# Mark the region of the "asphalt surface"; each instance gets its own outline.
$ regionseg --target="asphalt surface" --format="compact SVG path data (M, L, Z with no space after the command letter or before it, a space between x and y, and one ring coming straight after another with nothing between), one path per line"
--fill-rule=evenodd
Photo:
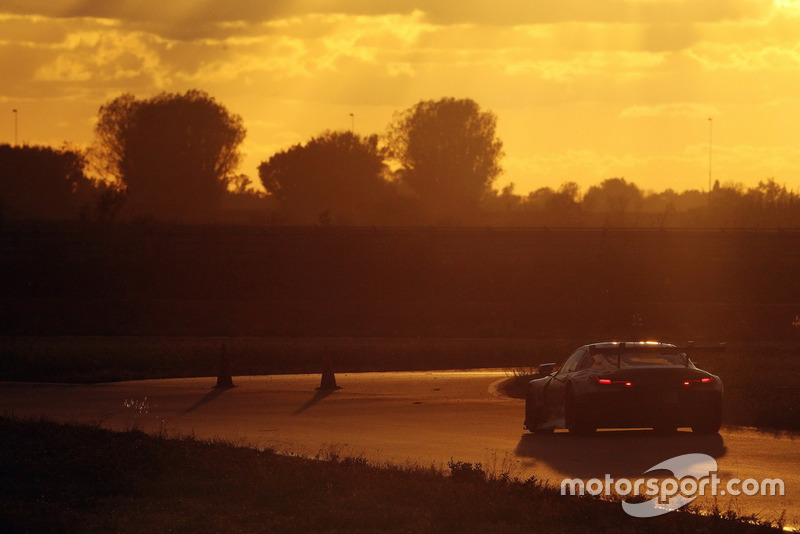
M682 454L702 453L715 457L723 487L730 479L783 479L785 496L717 495L718 507L773 520L784 514L787 525L800 526L800 440L797 435L767 433L741 427L724 427L719 435L698 436L685 429L674 434L660 435L648 430L605 430L583 438L559 431L551 435L532 435L522 429L524 401L501 397L493 392L492 384L505 377L503 371L480 371L338 374L336 378L342 390L317 391L320 375L234 377L234 389L214 390L215 378L170 379L87 385L0 383L0 414L45 417L56 420L89 423L120 430L135 428L172 435L193 435L203 439L219 438L227 441L313 457L362 456L379 463L430 465L446 468L449 461L480 462L488 472L526 478L533 475L559 486L562 478L601 479L605 477L636 479L656 464ZM705 496L692 503L708 509L714 505L714 497Z

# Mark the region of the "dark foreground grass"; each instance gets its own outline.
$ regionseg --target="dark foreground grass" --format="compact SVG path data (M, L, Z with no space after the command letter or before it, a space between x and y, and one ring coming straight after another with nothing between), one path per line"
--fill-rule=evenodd
M330 456L324 461L293 457L221 443L208 443L189 438L167 439L138 432L113 432L94 427L0 418L0 531L4 533L31 532L141 532L281 532L457 532L462 533L601 532L708 532L743 533L776 531L777 527L725 512L706 516L681 511L650 519L637 519L626 516L618 503L589 498L561 497L558 491L535 480L515 481L503 474L489 476L474 465L451 461L449 474L430 468L375 467L360 459L346 459Z

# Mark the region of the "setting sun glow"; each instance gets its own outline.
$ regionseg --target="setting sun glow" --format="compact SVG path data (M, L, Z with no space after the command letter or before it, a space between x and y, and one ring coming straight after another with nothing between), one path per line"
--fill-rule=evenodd
M715 3L680 0L622 0L555 4L541 1L393 2L256 2L233 0L220 9L214 3L144 1L103 3L62 0L51 2L0 3L0 66L4 83L0 93L0 142L37 144L89 146L99 106L126 91L140 97L199 88L243 117L247 131L241 172L255 179L257 165L277 152L328 130L355 129L358 134L384 133L394 114L423 99L470 98L495 114L505 152L498 187L514 181L518 194L574 180L584 189L612 177L623 177L648 191L708 189L710 148L715 181L751 186L770 178L792 190L800 189L800 138L795 119L800 113L800 49L797 44L800 4L797 0L723 0ZM709 134L709 117L713 117L713 148Z

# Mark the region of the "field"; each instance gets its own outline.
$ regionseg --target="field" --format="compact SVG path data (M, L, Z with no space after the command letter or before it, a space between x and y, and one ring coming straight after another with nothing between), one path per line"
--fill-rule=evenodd
M37 226L4 227L0 237L0 379L84 382L215 374L223 343L232 360L234 374L317 372L325 355L332 356L339 371L496 367L531 368L544 361L561 361L575 346L594 341L656 339L672 342L729 342L725 358L704 358L700 366L721 375L727 387L726 423L800 430L800 231L418 228L379 228L183 227L148 225L108 226Z
M395 338L658 339L711 341L776 342L800 346L800 231L675 231L643 230L290 228L166 227L128 226L124 227L9 228L0 233L0 327L5 335L126 335Z

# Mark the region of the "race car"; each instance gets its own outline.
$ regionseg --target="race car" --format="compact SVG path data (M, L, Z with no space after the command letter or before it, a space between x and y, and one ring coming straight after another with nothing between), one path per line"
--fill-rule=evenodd
M582 434L591 433L600 428L651 428L657 431L669 432L681 427L691 427L693 432L710 434L718 432L722 418L723 384L719 377L696 367L689 355L696 352L725 351L725 344L709 347L699 347L691 343L683 347L659 342L606 342L586 345L579 348L557 370L555 362L540 365L537 377L529 382L526 398L524 427L534 433L544 433L565 427L572 433Z

